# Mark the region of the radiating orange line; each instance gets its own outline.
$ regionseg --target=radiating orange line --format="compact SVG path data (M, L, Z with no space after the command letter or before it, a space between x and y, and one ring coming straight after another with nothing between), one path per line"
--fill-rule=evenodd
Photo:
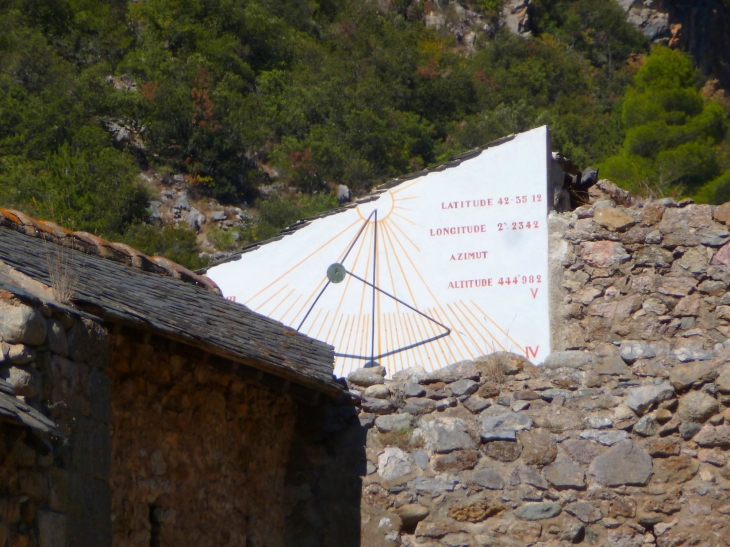
M269 298L256 308L255 307L254 311L257 311L261 309L261 307L265 306L268 302L274 298L282 291L289 286L286 284L283 286Z
M511 338L507 332L505 331L480 308L476 302L471 301L478 310L491 322L495 325L495 327L503 333L509 341L511 341L522 353L526 353L525 352L524 348L518 344L515 340Z
M408 279L397 252L394 252L394 256L401 272L404 281L408 290L409 294L411 298L411 305L418 309L418 304ZM393 240L397 241L394 236L392 236L389 229L386 231L386 235L390 244L395 251L395 245L393 244ZM404 249L404 253L407 257L407 253Z
M460 301L455 301L454 305L459 311L463 318L467 321L475 335L482 339L486 346L485 352L490 350L490 345L488 341L482 334L482 329L486 331L491 336L488 330L480 325L476 325L472 322L468 308L464 304L463 306L466 310L465 312L459 304ZM493 346L490 351L494 351ZM479 347L479 344L476 345Z
M411 314L405 314L405 318L411 332L412 339L412 343L416 343L420 341L417 337L415 329L411 318ZM412 351L418 354L418 357L425 369L424 358L422 354L422 346L418 346L409 351Z
M283 323L287 324L284 319L286 316L301 298L301 294L300 293L297 297L289 307L281 316L282 317L278 320Z
M464 343L462 338L456 327L452 325L451 330L452 335L456 334L452 339L454 343L455 352L452 348L452 354L455 359L457 352L459 356L459 360L464 360L464 357L459 346L459 344L456 340L457 336L463 346ZM437 305L438 309L434 309L433 313L439 321L443 324L451 324L451 323L446 312L440 304ZM438 312L439 309L446 318L446 320L442 319Z
M274 307L267 315L272 318L274 314L279 307L285 302L294 294L295 290L293 287L292 290Z
M362 314L363 310L365 294L368 285L362 284L361 302L360 303L359 313ZM370 262L370 255L371 247L372 246L368 245L368 253L366 261L365 275L361 276L363 279L367 279L367 269ZM366 232L370 230L370 225L367 226ZM355 271L355 267L353 267L353 272ZM359 258L359 251L358 253L358 260Z
M345 315L345 321L343 330L339 340L336 344L333 344L335 351L345 353L341 350L342 342L349 331L348 332L348 327L350 320L353 316L349 315ZM354 318L353 321L354 324Z
M311 327L306 329L306 331L303 331L303 333L313 337L310 333L316 326L317 321L322 312L322 311L321 307L317 312L311 324Z
M385 337L386 347L390 347L391 339L390 322L388 316L391 314L387 314L383 317L383 321L385 325ZM392 375L390 363L392 360L390 356L384 358L384 363L380 364L385 366L389 374Z
M365 320L362 327L363 331L361 337L361 341L362 339L359 355L366 355L366 347L369 339L367 339L369 331L368 327L370 323L370 317L369 313L364 315Z
M322 280L319 284L309 296L305 301L302 306L297 313L292 319L291 324L293 325L297 320L302 313L319 292L327 281L327 277L325 275ZM350 241L340 253L338 256L338 262L342 260L342 258L347 251L347 248L354 243L357 234L356 233ZM349 229L352 225L345 229L345 231Z
M346 284L342 291L342 294L336 310L333 316L333 322L327 335L329 339L329 334L334 326L334 322L338 320L338 314L347 293L347 290L351 281L353 278L351 276L347 276ZM366 237L361 240L361 243L357 253L355 261L354 266L356 266L358 260ZM369 227L366 227L364 233L368 231Z
M463 329L466 333L466 335L471 341L474 347L479 348L479 344L473 337L470 331L470 329L466 328L460 316L455 313L454 312L451 306L451 304L447 304L447 306L454 316L458 321L461 325ZM466 346L467 351L468 351L472 358L479 357L474 355L471 349L469 349L469 346Z
M403 229L399 227L396 223L392 223L393 227L399 230L403 237L404 237L413 245L416 250L420 252L420 248L415 244L403 230Z
M384 252L387 268L391 283L391 291L394 296L398 298L396 287L390 262L388 250L391 248L386 245ZM396 313L400 313L400 303L395 299L395 305ZM384 241L385 239L385 232L384 234Z
M423 335L420 328L419 324L419 320L424 319L419 315L413 315L413 322L415 326L415 329L418 333L419 341L424 341L429 337ZM420 350L422 348L426 356L426 359L432 371L433 371L433 365L431 362L429 355L429 350L428 345L425 344L419 347ZM426 366L423 367L426 368Z
M416 274L419 278L428 292L431 296L434 302L439 303L439 300L435 296L426 282L421 275L420 272L413 262L408 253L398 239L396 237L395 241L400 247L403 253L406 258L410 263ZM418 308L415 302L415 297L413 303L414 307ZM410 286L407 282L407 285L410 291ZM398 257L397 253L395 256ZM400 260L397 261L400 263Z
M416 199L420 198L420 196L409 196L411 197L398 198L394 200L395 202L399 201L403 201L407 200Z
M448 350L448 343L446 343L444 338L439 338L436 342L440 349L445 361L448 363L449 358L447 354L446 350ZM439 335L438 330L440 327L431 321L427 322L430 325L433 336ZM424 312L431 316L433 312L433 308L432 308ZM446 349L443 347L446 346Z
M469 308L468 303L461 301L463 306L467 311L474 319L480 330L482 329L487 332L492 341L491 346L491 352L497 351L496 350L495 344L499 345L502 350L505 349L492 333L490 329L486 325L482 325L481 321L474 312L474 311ZM470 301L472 304L474 302Z
M415 225L417 224L413 221L395 212L394 211L391 215L396 216L407 222L408 222L413 225Z
M326 323L330 310L327 310L327 311L323 320L322 324L321 324L316 336L314 338L321 340L320 335L323 328Z
M265 287L248 299L245 304L246 304L274 285L291 272L332 242L347 232L352 227L359 223L361 221L357 220L345 228L322 245L304 258L303 259Z
M350 336L348 338L347 344L346 348L341 352L345 353L356 354L356 352L351 349L350 343L352 339L352 335L354 332L357 339L361 318L361 316L357 315L357 327L353 322L353 327L350 332Z
M406 344L402 344L400 339L402 334L399 327L400 321L400 312L395 312L393 320L395 341L397 345L396 347L399 348ZM403 352L399 352L396 356L397 361L400 368L399 370L403 370Z
M338 351L335 342L336 339L341 327L342 327L344 322L342 318L338 317L337 312L333 316L333 321L327 335L326 341L330 344L335 347L335 351ZM332 332L332 328L336 325L334 335L330 338L330 333Z

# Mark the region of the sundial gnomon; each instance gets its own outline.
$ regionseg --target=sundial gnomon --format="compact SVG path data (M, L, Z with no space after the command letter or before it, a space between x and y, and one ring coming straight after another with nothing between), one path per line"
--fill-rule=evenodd
M372 293L371 332L370 339L371 343L369 355L335 352L335 356L359 360L366 360L371 364L375 364L380 359L430 343L450 335L451 329L435 319L420 311L413 306L377 286L378 228L378 211L376 207L364 221L362 226L354 239L339 262L335 262L329 265L326 270L327 281L305 314L296 330L300 330L324 293L331 284L341 284L348 275L369 287ZM407 345L385 351L376 355L375 349L376 329L376 293L380 293L411 310L427 320L443 328L444 332ZM372 233L373 257L372 268L372 283L348 270L344 264L348 257L370 222L373 224Z

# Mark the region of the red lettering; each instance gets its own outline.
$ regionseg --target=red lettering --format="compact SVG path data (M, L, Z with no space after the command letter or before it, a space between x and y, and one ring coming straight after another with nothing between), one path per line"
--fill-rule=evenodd
M531 288L530 290L532 294L533 298L534 299L535 299L539 290L539 288Z
M526 346L526 357L530 360L531 356L536 358L539 351L539 346L537 346L534 350L531 346Z

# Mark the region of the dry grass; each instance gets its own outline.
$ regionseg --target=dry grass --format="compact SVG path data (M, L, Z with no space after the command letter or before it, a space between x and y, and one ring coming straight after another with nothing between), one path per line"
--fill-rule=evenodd
M76 259L75 254L71 248L54 242L50 242L45 238L43 238L46 255L47 266L55 299L60 303L65 304L70 304L74 297L78 284L79 279L77 269L84 266L81 264L76 264Z
M492 356L490 356L482 365L482 372L487 381L500 386L504 381L504 376L501 364L497 358Z
M408 451L420 448L423 446L423 439L420 437L416 438L412 438L412 435L415 429L413 426L405 429L394 430L390 432L378 434L378 440L383 447L387 447L390 446L400 448L401 450Z

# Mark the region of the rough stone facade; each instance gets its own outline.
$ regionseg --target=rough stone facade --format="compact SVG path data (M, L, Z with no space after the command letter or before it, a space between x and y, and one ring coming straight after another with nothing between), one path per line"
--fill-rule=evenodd
M170 351L170 343L163 339L145 340L121 334L112 335L110 377L112 398L111 479L114 546L133 547L195 545L200 546L284 546L285 521L284 484L297 407L290 397L278 394L254 382L243 381L232 371L222 371L206 363L204 357L185 350Z
M45 306L26 305L8 293L0 293L0 333L2 348L0 355L0 376L13 386L16 394L27 404L48 415L57 423L63 436L55 438L13 425L2 424L0 459L0 545L12 547L52 547L109 545L111 541L109 474L110 470L109 447L109 381L104 369L107 363L106 332L99 324L85 317Z
M590 203L568 213L550 213L553 352L539 369L520 356L504 353L456 364L431 374L415 367L384 380L381 369L361 369L348 376L349 389L361 400L357 406L339 406L341 433L365 430L366 444L360 512L360 545L417 545L426 547L543 546L580 544L619 547L699 545L730 546L730 295L727 291L730 280L730 204L717 207L670 200L637 200L603 180L590 191Z
M327 405L312 406L298 402L286 391L284 380L265 386L254 370L245 372L229 361L227 369L205 352L141 331L107 327L85 314L18 300L13 294L0 291L0 376L11 386L20 407L27 404L48 416L59 426L54 436L21 425L0 420L0 547L148 547L195 546L282 547L308 537L316 544L329 532L334 545L344 545L336 538L349 537L355 544L359 539L358 515L349 510L359 499L358 463L363 461L364 438L355 430L349 443L340 442L338 457L330 458L322 424ZM307 481L316 476L323 484L312 488ZM3 403L0 399L0 419L5 418Z

